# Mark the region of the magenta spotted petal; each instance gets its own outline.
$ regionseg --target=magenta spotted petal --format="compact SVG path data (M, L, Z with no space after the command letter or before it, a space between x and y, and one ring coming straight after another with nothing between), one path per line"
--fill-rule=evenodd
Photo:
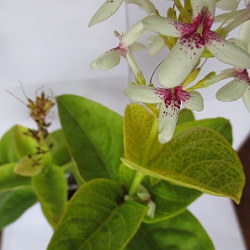
M172 88L181 85L191 72L195 66L206 47L215 57L216 57L221 61L239 68L250 68L250 55L240 48L230 43L212 31L210 31L214 18L216 0L191 0L191 4L193 9L193 23L191 24L183 23L178 21L174 21L168 18L160 17L150 16L142 20L142 22L147 29L169 37L181 37L159 68L158 73L158 79L160 84L166 88Z
M159 88L152 87L139 85L134 85L125 89L125 95L134 101L138 101L146 103L161 103L161 106L159 116L159 123L158 127L159 133L158 138L160 143L165 143L172 139L175 129L178 118L181 103L181 101L186 108L194 110L199 111L203 110L203 99L201 95L197 92L193 91L187 92L183 90L181 86L176 87L171 89Z
M180 100L173 95L171 95L170 98L165 100L160 109L159 120L158 130L159 130L158 138L159 142L163 144L171 140L173 136L178 118L181 102Z
M238 100L241 97L243 97L245 92L249 90L248 89L250 86L250 78L249 78L247 70L242 70L242 72L239 72L235 69L235 72L238 72L238 75L235 79L225 85L217 91L216 96L217 99L224 102L229 102ZM249 107L246 104L247 108ZM246 93L245 97L247 95ZM245 102L247 102L246 99Z
M197 33L192 33L194 34L184 36L179 39L174 47L170 52L166 58L162 63L157 73L158 79L160 84L166 88L172 88L177 86L183 83L194 67L205 49L205 44L201 36Z

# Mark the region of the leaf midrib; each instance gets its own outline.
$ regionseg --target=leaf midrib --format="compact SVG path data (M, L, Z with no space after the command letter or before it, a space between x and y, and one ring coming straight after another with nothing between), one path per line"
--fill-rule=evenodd
M69 112L76 122L81 129L81 130L85 135L91 143L92 146L95 151L101 160L101 161L103 164L110 179L113 179L107 166L104 160L100 155L100 154L97 149L94 145L92 141L92 139L91 141L88 135L82 127L79 122L75 117L71 111L71 110L66 107L68 106L65 106L63 102L61 102L67 111ZM59 100L61 100L60 97Z

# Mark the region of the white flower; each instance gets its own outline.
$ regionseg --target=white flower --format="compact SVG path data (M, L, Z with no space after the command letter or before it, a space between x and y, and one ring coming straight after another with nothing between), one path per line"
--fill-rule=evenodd
M159 35L153 35L155 36L151 36L146 39L149 44L147 48L148 53L150 56L154 56L155 55L161 51L166 46L163 38Z
M232 20L230 23L220 30L221 34L226 34L245 22L250 19L250 0L245 0L245 3L246 9L239 10L227 13L222 14L216 17L216 22L224 22L225 20L229 21Z
M238 1L236 0L221 0L216 3L216 7L217 7L223 10L229 10L231 11L237 9L238 5Z
M219 80L225 79L230 77L234 77L235 79L230 82L217 91L216 96L217 99L224 102L236 101L237 100L241 97L243 97L244 103L250 113L250 78L249 78L247 70L245 69L231 68L233 69L229 69L225 70L220 74L210 80L214 82L218 79ZM250 21L246 21L242 26L240 30L239 39L233 39L234 42L238 45L244 49L249 53L250 53L250 36L249 32L250 28Z
M202 111L204 106L202 97L199 92L193 91L187 92L183 90L181 86L176 87L172 89L158 88L143 85L134 85L126 88L124 92L126 96L135 101L138 101L146 103L162 103L161 105L159 117L159 123L158 127L159 133L158 138L160 143L165 143L171 140L173 136L175 129L179 113L181 101L186 108L198 111Z
M139 38L143 33L144 32L140 30L142 34L138 31L138 30L134 31L140 23L135 24L137 25L132 26L130 30L126 33L125 33L123 37L117 32L115 32L115 34L120 40L118 47L116 47L108 51L107 51L96 59L90 64L90 67L94 69L99 68L103 70L109 70L113 68L119 64L121 56L122 56L127 60L135 75L136 76L141 73L141 72L133 56L132 51L139 51L145 49L146 47L142 44L135 42L135 40L139 39ZM127 39L127 33L130 34L129 39ZM129 45L125 46L124 41ZM141 26L139 27L142 27L142 23Z
M104 3L97 11L91 19L88 25L89 27L93 25L101 22L105 20L114 14L119 8L123 2L124 1L128 4L131 3L138 5L141 9L149 14L157 14L157 11L155 7L151 1L150 0L106 0Z
M155 15L144 18L142 22L147 29L161 34L165 36L176 37L180 37L176 44L162 63L157 73L159 82L161 85L167 88L172 88L182 84L193 69L204 51L205 47L216 57L221 61L232 65L239 68L250 68L250 56L243 50L237 46L230 43L210 29L213 23L215 8L215 0L191 0L191 4L193 9L193 24L186 23Z

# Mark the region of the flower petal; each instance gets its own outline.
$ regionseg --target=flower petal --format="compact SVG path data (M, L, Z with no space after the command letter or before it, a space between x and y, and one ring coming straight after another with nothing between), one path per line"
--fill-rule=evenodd
M95 60L93 63L95 62L97 67L103 70L109 70L113 68L119 64L120 63L121 53L120 49L116 48L111 50L110 50L101 55L98 59L99 60Z
M147 31L141 22L140 20L139 22L135 23L122 37L120 43L120 47L123 48L127 47L131 45L143 36Z
M180 95L180 98L184 107L188 109L198 111L202 111L204 108L204 102L203 98L199 92L193 91L187 92L183 90L182 91Z
M245 105L249 112L250 112L250 87L249 85L247 89L244 93L243 96L243 100Z
M247 7L249 7L250 5L250 0L244 0L246 8Z
M157 73L158 77L159 83L166 88L172 88L182 84L193 69L203 52L205 48L204 43L201 37L198 33L194 33L188 36L185 36L179 39L176 44L162 63Z
M172 90L169 90L142 85L132 85L125 89L124 92L125 96L126 96L132 100L147 103L159 103L164 101L164 94L171 91Z
M126 0L124 1L128 4L133 3L139 6L143 11L147 12L148 15L157 14L157 11L153 3L149 0Z
M238 5L238 1L236 0L220 0L220 1L216 3L216 7L217 7L223 10L232 10L236 9Z
M180 37L186 34L188 34L196 30L195 29L191 24L190 24L182 22L168 18L156 15L152 15L154 16L149 16L141 20L146 29L163 35L165 36L176 37Z
M237 11L226 13L221 14L217 16L215 16L214 21L215 22L224 22L226 19L226 22L229 22L236 18L240 13L244 11L245 10L237 10Z
M178 118L180 107L180 101L178 102L177 100L171 99L167 105L164 103L162 103L160 110L159 119L159 123L158 128L159 132L158 139L161 144L165 143L171 140L175 131L176 125Z
M147 48L146 47L146 46L140 43L136 42L131 45L129 47L131 51L141 51Z
M228 42L232 43L246 51L247 51L248 47L248 44L238 39L234 38L230 38L229 40L228 38Z
M241 96L242 97L248 86L248 83L245 81L241 81L239 77L238 77L233 80L225 85L217 91L216 96L217 99L224 102L229 102L238 100Z
M242 11L238 11L240 12L239 15L238 15L234 18L232 22L231 22L221 30L222 34L224 33L228 33L237 27L242 24L246 21L249 20L250 16L250 8L246 8L246 9Z
M209 76L209 74L204 78L201 80L195 85L187 89L186 90L186 91L190 90L194 90L194 89L207 87L219 81L223 80L227 78L236 77L240 74L239 73L235 68L230 68L228 69L222 70L220 74L216 75L213 75Z
M98 67L96 63L104 54L103 54L97 58L90 64L90 68L95 69L99 68Z
M105 20L111 16L118 10L121 5L123 1L124 0L106 0L104 4L100 7L91 19L88 25L88 27L89 27L93 25L101 22Z
M198 17L199 17L201 13L202 13L204 9L207 9L208 11L209 18L212 19L214 18L216 4L216 0L190 0L191 6L192 4L193 12L193 20Z
M158 35L157 34L158 38L153 41L155 42L150 43L148 46L147 50L149 55L152 56L156 55L158 53L166 46L163 39Z
M250 41L250 20L249 20L245 22L244 22L241 27L240 29L239 36L239 40L240 40L246 44L246 48L247 46Z
M230 43L220 36L214 32L213 31L209 31L204 34L204 38L206 41L206 46L209 51L216 57L221 61L234 66L238 68L243 69L250 68L250 55L245 51L239 47L235 45Z
M148 43L152 43L156 41L156 39L157 41L160 36L157 34L155 35L153 35L146 38L146 40Z

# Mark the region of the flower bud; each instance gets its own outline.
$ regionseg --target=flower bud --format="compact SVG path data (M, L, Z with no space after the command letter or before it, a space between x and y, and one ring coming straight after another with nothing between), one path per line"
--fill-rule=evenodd
M201 70L201 68L196 68L196 69L192 71L186 79L184 83L183 84L183 88L185 88L188 84L196 79Z
M209 86L213 83L215 82L213 81L211 81L211 77L215 76L216 74L215 72L211 72L208 74L201 80L195 85L185 90L187 91L191 91L195 90L199 88L204 88Z
M167 17L172 19L177 20L176 10L175 12L174 7L173 9L172 7L168 9L167 13Z

